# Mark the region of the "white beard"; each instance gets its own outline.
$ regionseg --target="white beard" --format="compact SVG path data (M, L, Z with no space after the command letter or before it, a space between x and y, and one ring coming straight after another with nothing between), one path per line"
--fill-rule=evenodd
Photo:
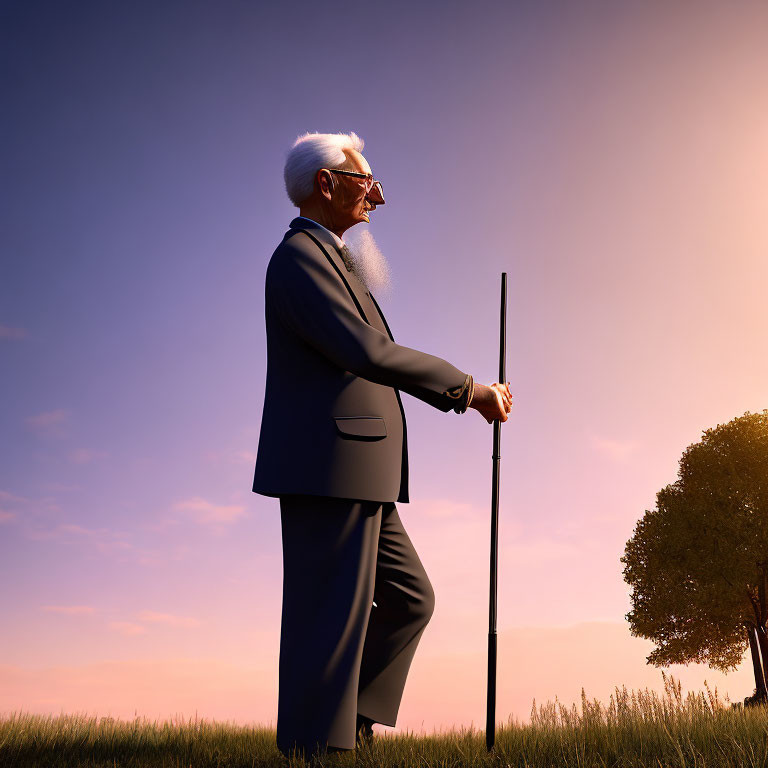
M373 294L389 295L392 287L392 279L389 265L375 241L369 230L364 229L349 238L345 242L349 250L354 272L366 288Z

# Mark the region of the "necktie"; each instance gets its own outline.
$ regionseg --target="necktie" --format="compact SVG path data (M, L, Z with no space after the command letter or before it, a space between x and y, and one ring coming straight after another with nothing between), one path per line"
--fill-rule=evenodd
M341 256L345 264L347 271L354 271L353 263L352 263L350 251L346 245L343 245L339 250Z
M362 277L355 267L352 261L350 251L348 247L345 245L338 249L346 267L347 271L352 272L364 288L366 293L370 296L370 292L366 282Z

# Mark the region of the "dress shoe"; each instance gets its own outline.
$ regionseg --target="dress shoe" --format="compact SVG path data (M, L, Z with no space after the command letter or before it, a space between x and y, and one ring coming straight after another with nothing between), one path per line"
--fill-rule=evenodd
M369 745L373 741L374 733L372 726L375 721L358 714L357 719L357 727L356 744L359 746Z

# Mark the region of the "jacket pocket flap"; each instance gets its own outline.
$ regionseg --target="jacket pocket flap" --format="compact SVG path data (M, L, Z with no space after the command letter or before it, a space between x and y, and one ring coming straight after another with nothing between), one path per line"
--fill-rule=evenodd
M374 416L370 417L350 417L341 416L337 417L333 417L340 433L354 437L374 439L384 437L387 435L385 421L383 417Z

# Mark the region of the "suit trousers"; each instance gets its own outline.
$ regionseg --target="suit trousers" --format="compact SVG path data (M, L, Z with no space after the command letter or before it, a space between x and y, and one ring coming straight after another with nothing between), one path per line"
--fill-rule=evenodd
M389 726L394 726L411 662L422 634L434 611L434 591L424 568L402 524L394 502L379 502L306 495L280 496L283 557L283 591L280 646L277 746L286 757L296 748L306 753L323 752L330 746L343 749L355 749L357 714Z

